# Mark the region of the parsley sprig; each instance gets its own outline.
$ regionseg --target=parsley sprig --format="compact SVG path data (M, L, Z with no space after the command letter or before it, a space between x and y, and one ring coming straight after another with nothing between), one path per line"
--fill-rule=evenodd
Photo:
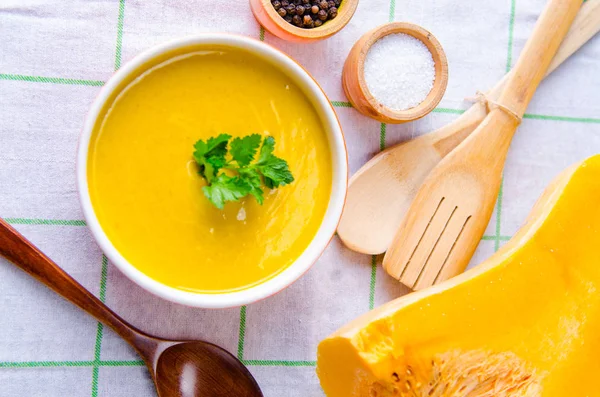
M261 206L264 201L264 194L263 185L270 189L274 189L292 183L294 179L286 161L274 155L275 141L273 137L268 136L263 139L258 133L231 140L231 136L227 134L221 134L206 141L200 139L195 143L193 156L199 167L199 173L208 183L203 188L204 195L218 208L223 209L225 203L229 201L237 201L251 194ZM255 160L257 153L259 158Z

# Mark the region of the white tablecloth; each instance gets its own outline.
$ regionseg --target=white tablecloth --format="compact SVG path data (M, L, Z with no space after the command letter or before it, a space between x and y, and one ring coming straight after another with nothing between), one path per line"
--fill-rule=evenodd
M316 77L334 103L346 135L352 173L384 146L397 143L450 122L467 106L462 99L491 86L513 65L544 5L543 0L362 0L351 23L332 39L313 44L286 43L261 30L251 14L247 0L0 0L0 214L42 249L63 268L132 324L150 333L169 338L199 338L215 342L243 358L267 396L322 396L315 373L316 347L319 341L344 323L405 291L381 270L381 259L350 252L336 238L308 275L283 292L264 301L240 309L209 311L184 307L161 300L138 288L105 259L86 228L77 199L74 172L76 142L88 107L102 85L121 64L148 47L178 36L211 31L228 31L262 39L295 57ZM0 397L65 396L155 396L149 376L134 352L112 332L0 258ZM541 85L515 138L507 162L500 202L472 263L477 263L490 255L514 233L547 183L564 167L600 151L600 37L595 38ZM450 78L447 92L437 111L418 122L401 125L384 125L364 117L348 106L340 82L341 68L350 47L365 31L391 20L415 22L433 31L444 47L449 58Z

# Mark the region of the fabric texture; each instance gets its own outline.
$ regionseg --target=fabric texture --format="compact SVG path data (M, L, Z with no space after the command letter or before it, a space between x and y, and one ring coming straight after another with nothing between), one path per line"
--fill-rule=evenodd
M105 259L86 227L77 199L74 169L77 140L87 109L104 82L126 61L151 46L179 36L203 32L227 31L261 39L294 57L318 80L335 106L345 133L352 173L381 149L447 124L469 106L463 99L492 86L515 62L546 1L537 0L362 0L351 23L331 39L312 44L297 44L281 41L261 29L252 16L247 0L0 0L0 214L74 277L128 321L147 332L167 338L203 339L222 345L246 363L268 397L323 396L315 372L316 349L318 342L343 324L378 305L407 292L381 269L381 258L352 253L335 237L323 256L305 276L283 292L248 307L226 310L201 310L176 305L150 295L125 277ZM4 260L0 258L0 397L23 397L156 396L149 375L133 350L107 329ZM542 83L515 137L506 164L504 179L496 210L472 263L479 263L499 248L518 228L544 187L565 167L600 151L600 37L596 37ZM369 29L392 20L414 22L432 31L446 49L450 68L448 89L442 102L433 113L419 121L402 125L384 125L361 115L349 106L340 82L342 66L352 45Z

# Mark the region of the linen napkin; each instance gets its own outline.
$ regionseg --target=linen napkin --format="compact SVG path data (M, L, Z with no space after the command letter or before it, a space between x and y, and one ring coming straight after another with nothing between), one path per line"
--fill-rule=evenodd
M252 17L247 0L0 0L0 214L68 272L132 324L152 334L168 338L205 339L225 347L248 365L267 397L322 396L315 370L317 343L345 323L378 305L407 292L381 269L381 258L352 253L336 238L313 268L294 285L267 300L243 308L212 311L183 307L152 296L127 279L105 259L87 229L77 200L74 171L77 140L88 106L113 71L144 49L172 38L202 32L229 31L263 40L291 55L309 70L323 87L335 107L346 136L352 173L382 148L430 131L451 121L468 106L462 99L492 86L513 65L546 1L536 0L362 0L350 24L330 39L312 44L287 43L263 31ZM23 397L156 396L150 378L136 354L112 332L0 258L0 397ZM471 264L476 264L491 255L515 232L548 182L563 168L600 150L600 40L597 36L541 85L514 140L506 166L503 186L494 215ZM349 106L339 80L346 55L359 37L370 29L392 20L414 22L430 30L441 42L449 58L450 78L445 98L434 112L418 122L400 125L385 125L364 117Z

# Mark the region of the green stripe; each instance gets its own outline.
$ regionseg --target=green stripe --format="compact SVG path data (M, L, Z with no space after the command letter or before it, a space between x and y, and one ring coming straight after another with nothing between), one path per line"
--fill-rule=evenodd
M331 104L335 107L342 107L351 108L353 107L351 103L350 102L338 101L331 101Z
M523 118L531 119L557 121L572 122L585 123L600 124L600 118L582 117L556 116L536 114L530 114L526 113ZM455 114L459 115L464 113L467 109L462 109L446 108L438 107L433 110L432 113ZM331 104L335 107L352 107L352 104L350 102L338 101L331 101Z
M512 64L513 46L514 26L515 20L516 0L511 0L511 5L509 25L509 30L508 47L506 67L506 72L510 71Z
M92 397L97 397L98 395L98 385L99 371L99 367L95 364L93 368L92 385Z
M95 345L94 352L94 362L99 362L100 360L101 347L103 334L103 329L104 327L102 323L98 322L97 325L97 329Z
M523 118L530 119L544 120L559 121L574 122L585 123L589 123L600 124L600 118L573 117L557 116L543 115L529 114L525 114Z
M493 235L495 236L482 236L481 240L488 241L498 241L496 240L503 241L507 241L511 239L513 237L507 236L499 236Z
M99 367L123 367L121 366L131 367L146 366L142 360L108 360L106 361L43 361L21 362L0 362L0 368L29 368L52 367L94 367L94 370ZM271 366L294 367L307 367L316 365L316 361L299 361L277 360L242 360L243 364L250 366ZM97 373L95 379L97 380Z
M371 271L370 284L369 305L369 310L373 310L374 306L375 297L376 283L377 260L375 255L372 255L371 260Z
M497 201L496 226L496 230L495 251L499 250L500 245L501 219L502 212L503 196L503 186L504 178L502 178L499 191Z
M75 85L98 86L104 86L104 81L92 80L75 79L65 78L49 77L37 76L33 76L14 74L8 74L0 73L0 80L24 81L26 82L49 83L58 84Z
M120 0L119 6L119 10L117 28L117 35L115 56L115 60L114 69L117 70L121 67L122 57L122 52L123 30L124 20L125 4L125 0Z
M11 368L15 369L24 368L43 368L50 367L48 368L69 367L90 367L95 366L102 367L141 366L145 366L144 362L140 360L111 360L107 361L102 361L98 362L92 361L41 361L19 362L0 362L0 368Z
M243 360L244 352L245 335L246 325L246 306L242 306L240 309L240 322L239 329L238 350L237 355L239 360L241 361Z
M393 22L395 19L395 0L391 0L390 4L389 17L389 22Z
M259 37L260 41L264 41L265 39L265 31L263 27L261 26L260 25Z
M10 224L36 225L47 225L70 226L86 226L85 221L81 220L61 220L45 219L23 218L5 218L5 221Z
M316 366L316 361L296 361L274 360L242 360L243 364L249 366L270 366L293 367L312 367Z
M580 117L557 116L534 114L525 113L523 117L526 119L547 120L552 121L559 121L570 122L587 123L600 124L600 118ZM440 108L436 108L432 111L435 113L458 114L458 115L462 114L467 110L463 109Z
M467 110L463 109L459 109L441 108L435 108L432 112L436 113L455 114L462 114Z
M108 263L107 257L104 255L102 255L102 260L101 279L99 297L102 302L105 302L106 292L107 277ZM97 359L99 360L99 356Z
M380 130L380 150L384 150L386 146L386 133L387 127L385 123L381 123Z
M94 365L93 361L33 361L29 362L0 362L0 368L28 368L51 367L88 367Z
M131 367L136 366L145 366L146 364L141 360L110 360L106 361L100 361L98 362L98 366L105 367L112 367L127 366Z
M104 325L98 321L94 353L94 363L92 377L92 397L97 397L98 393L98 384L99 370L101 359L101 351ZM100 284L99 298L101 302L105 302L106 292L108 260L106 256L102 254L102 260Z

